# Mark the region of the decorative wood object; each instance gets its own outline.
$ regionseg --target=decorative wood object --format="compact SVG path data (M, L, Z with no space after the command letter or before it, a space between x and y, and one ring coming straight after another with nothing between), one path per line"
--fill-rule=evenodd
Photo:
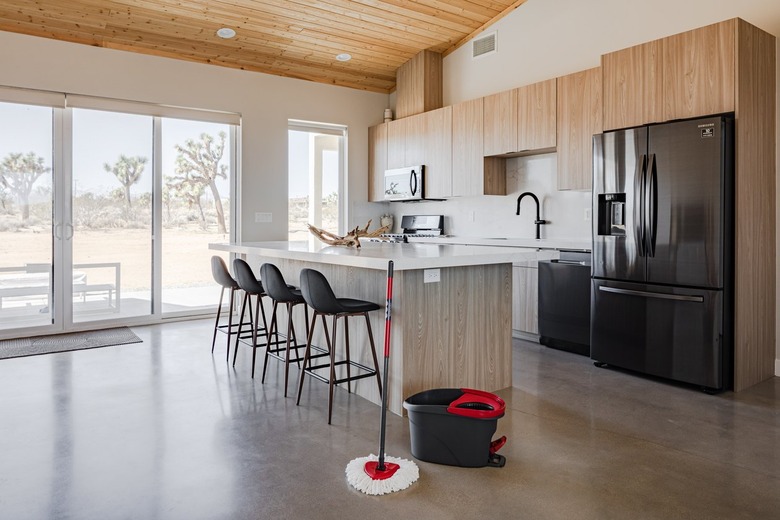
M309 231L321 241L329 245L344 246L360 248L361 246L359 238L370 238L379 237L381 234L389 231L389 226L381 227L374 231L370 232L368 230L372 222L370 219L364 228L356 227L344 236L340 236L314 226L307 224Z

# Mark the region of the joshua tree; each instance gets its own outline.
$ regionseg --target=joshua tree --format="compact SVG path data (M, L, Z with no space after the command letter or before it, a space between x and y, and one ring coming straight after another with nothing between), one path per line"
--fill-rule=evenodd
M183 175L183 178L210 188L214 201L218 225L220 233L227 233L224 212L220 195L216 183L216 178L227 178L227 165L220 164L225 149L226 133L220 131L217 142L211 134L201 133L199 142L188 138L183 146L178 145L174 146L179 154L176 160L176 172Z
M169 191L174 193L179 197L187 202L187 204L190 209L197 206L202 223L206 221L204 212L202 207L201 200L205 187L204 183L191 179L187 173L183 176L175 177L167 179L165 187Z
M138 182L144 170L145 164L149 160L145 157L138 156L134 157L128 157L124 155L120 155L116 163L112 167L109 163L104 163L104 167L105 171L113 174L122 185L124 190L124 195L128 208L132 207L130 192L130 187Z
M52 169L44 165L44 159L32 152L25 155L21 153L9 153L0 164L0 184L18 198L21 209L23 221L27 221L29 217L29 196L36 181L41 175Z

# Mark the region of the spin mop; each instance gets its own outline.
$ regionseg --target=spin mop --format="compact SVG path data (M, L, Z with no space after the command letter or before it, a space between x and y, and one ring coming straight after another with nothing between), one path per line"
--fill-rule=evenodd
M356 489L369 495L381 495L405 489L415 482L419 477L419 469L415 463L407 459L385 456L385 444L386 414L388 395L388 366L390 350L390 336L393 272L393 261L389 261L388 267L386 308L385 317L384 361L383 375L384 385L382 396L379 457L373 454L352 460L347 466L345 471L348 482Z

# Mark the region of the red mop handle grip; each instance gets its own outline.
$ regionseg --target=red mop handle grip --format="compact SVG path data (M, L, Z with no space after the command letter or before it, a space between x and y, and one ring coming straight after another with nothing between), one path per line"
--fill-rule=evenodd
M390 340L389 342L390 335L391 319L392 299L393 277L393 261L389 261L388 265L387 286L385 317L385 334L384 353L384 357L389 357L390 351Z

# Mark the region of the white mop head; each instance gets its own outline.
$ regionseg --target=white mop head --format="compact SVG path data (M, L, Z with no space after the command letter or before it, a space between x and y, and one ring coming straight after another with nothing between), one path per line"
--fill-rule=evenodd
M382 480L374 480L364 470L366 462L379 460L377 455L372 454L367 457L363 457L352 460L347 466L345 471L348 483L359 491L369 495L382 495L405 489L419 479L419 469L415 463L406 459L388 456L385 457L385 462L391 462L399 465L399 469L389 478Z

